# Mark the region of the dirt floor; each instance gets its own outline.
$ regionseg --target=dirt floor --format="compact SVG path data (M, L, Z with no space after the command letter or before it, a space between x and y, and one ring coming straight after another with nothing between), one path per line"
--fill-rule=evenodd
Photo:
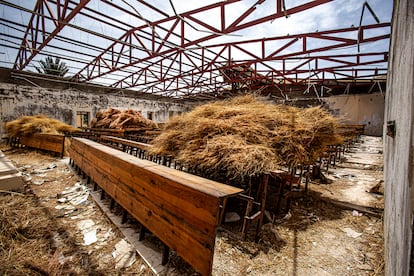
M236 239L226 231L219 231L217 235L212 275L383 275L383 242L382 217L354 209L339 207L336 201L351 203L355 206L383 208L383 196L369 192L371 188L382 181L382 142L380 138L363 136L361 142L352 147L341 162L324 174L333 182L329 184L311 183L307 194L300 193L296 196L289 213L264 226L258 243L253 242L253 231L246 242ZM151 270L126 242L122 235L95 204L84 181L68 166L68 158L61 159L45 153L22 149L13 149L4 145L0 148L22 173L26 182L26 190L22 193L0 193L0 275L152 275ZM182 262L172 258L170 275L198 275ZM239 223L230 224L226 227L238 229Z

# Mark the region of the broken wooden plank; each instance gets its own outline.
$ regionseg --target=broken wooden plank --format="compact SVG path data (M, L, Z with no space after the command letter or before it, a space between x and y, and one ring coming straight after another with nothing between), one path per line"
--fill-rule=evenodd
M383 215L384 209L380 208L371 207L358 205L356 204L351 203L337 200L334 199L321 197L320 199L323 201L327 202L344 209L351 210L355 210L359 212L368 214L377 217L381 218Z

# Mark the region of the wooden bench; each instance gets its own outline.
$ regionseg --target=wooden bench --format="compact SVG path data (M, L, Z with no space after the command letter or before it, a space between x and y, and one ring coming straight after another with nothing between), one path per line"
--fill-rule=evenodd
M247 203L245 212L243 218L243 223L240 238L246 241L248 228L251 223L257 222L255 241L257 241L262 224L266 198L267 184L267 177L264 173L258 180L259 191L255 197L240 194L236 197ZM148 154L148 150L152 147L152 145L140 142L133 141L117 137L109 136L101 136L100 143L106 144L112 147L134 155L142 159L145 159L167 166L182 170L183 166L172 160L172 157L168 156L152 156ZM226 210L225 209L227 202L226 198L223 201L223 207L220 216L220 223L221 225ZM172 161L174 164L172 167ZM189 168L186 168L187 172Z
M354 138L363 134L365 129L365 125L361 124L340 124L338 127L337 131L346 139L354 139Z
M70 137L74 137L85 138L95 141L98 141L101 135L94 132L84 131L77 131L75 132L70 133Z
M160 134L160 130L150 130L147 128L135 128L117 129L95 128L83 128L83 130L77 132L71 133L70 137L76 137L87 138L96 141L98 141L100 137L104 136L119 137L141 142L147 143L151 141Z
M356 131L357 133L362 134L363 134L363 133L365 129L365 125L363 124L342 124L338 127L340 128L347 129L352 129Z
M24 136L20 137L20 144L23 145L34 148L40 149L57 153L62 157L63 157L64 153L65 135L53 134L46 134L36 133L26 136Z
M99 140L100 143L104 144L123 151L142 159L150 160L156 163L170 167L174 167L176 169L183 169L183 164L177 161L173 160L172 156L166 155L158 155L150 154L149 152L152 146L152 145L145 143L122 138L113 136L101 136Z
M98 184L103 190L139 222L156 236L167 246L173 250L199 272L203 275L211 275L216 233L219 220L220 208L224 199L240 194L244 190L199 177L145 160L139 159L129 154L83 138L72 138L69 151L71 160L94 182Z
M127 150L126 147L135 148L136 148L140 149L144 151L148 151L151 146L150 144L134 141L118 137L105 135L100 137L100 141L103 143L107 144L114 145L125 151Z
M128 128L120 129L100 128L86 128L85 127L84 132L88 132L93 133L100 136L103 135L109 135L114 136L121 137L125 138L131 135L139 135L137 136L143 135L148 131L151 133L158 133L159 131L155 129L151 128Z
M140 142L130 140L118 137L112 136L107 136L105 135L100 137L99 142L101 143L130 154L142 159L146 159L155 162L159 164L171 166L171 157L165 156L157 156L149 154L148 152L152 146L152 145Z

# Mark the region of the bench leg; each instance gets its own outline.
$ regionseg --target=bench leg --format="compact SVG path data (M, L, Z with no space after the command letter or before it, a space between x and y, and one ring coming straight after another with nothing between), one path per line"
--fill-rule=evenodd
M94 182L93 187L93 191L97 191L97 184L98 183Z
M139 236L139 241L140 241L144 240L145 236L145 234L147 230L142 224L141 226Z
M101 196L100 199L103 200L105 199L105 192L102 188L101 192Z
M162 260L162 264L163 266L167 264L168 263L170 250L168 246L164 244L163 247Z
M113 209L115 204L115 201L112 197L111 199L110 206L110 210L112 210Z
M279 187L278 192L278 196L277 200L275 213L278 214L281 206L281 204L283 197L284 190L286 185L286 181L284 180L282 180Z
M123 224L127 222L128 216L127 218L128 212L124 209L123 211L121 223Z
M309 192L308 191L309 182L310 178L310 166L307 166L305 176L306 174L305 179L305 193Z
M245 241L247 237L247 233L248 227L250 223L249 218L253 205L253 200L249 200L247 203L246 209L243 222L242 231L241 229L242 236L242 240Z
M292 200L292 184L293 186L292 182L289 182L288 185L288 190L287 194L286 203L285 213L288 213L291 208Z
M227 203L227 198L224 198L221 205L221 209L218 222L218 225L222 225L224 217L225 217L225 211Z

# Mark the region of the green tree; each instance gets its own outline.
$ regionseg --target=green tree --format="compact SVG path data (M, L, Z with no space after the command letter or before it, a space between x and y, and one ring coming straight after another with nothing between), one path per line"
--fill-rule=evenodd
M64 62L60 62L60 58L59 60L56 56L54 62L52 57L48 56L45 60L41 60L39 61L40 65L40 68L36 66L35 67L38 72L44 74L59 76L63 77L68 71L69 70Z

